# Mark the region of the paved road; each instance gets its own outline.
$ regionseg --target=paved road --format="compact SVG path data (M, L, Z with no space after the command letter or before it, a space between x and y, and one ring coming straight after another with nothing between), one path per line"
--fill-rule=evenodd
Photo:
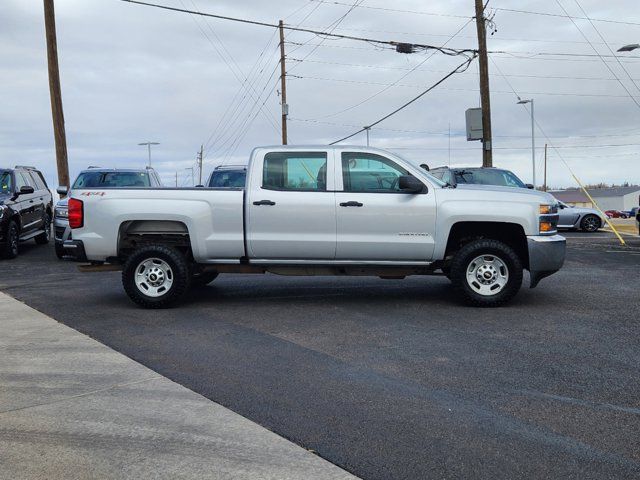
M211 286L193 290L182 307L163 311L145 311L132 305L122 291L118 273L78 274L70 262L58 262L48 248L26 246L19 260L2 262L0 289L70 326L93 337L158 372L309 449L353 473L367 479L567 477L572 478L627 478L640 476L640 315L640 242L629 237L634 246L624 251L605 233L587 236L571 233L567 266L558 274L544 280L536 290L523 289L514 302L504 309L474 309L458 305L446 278L415 278L398 281L363 278L294 278L271 276L222 276Z

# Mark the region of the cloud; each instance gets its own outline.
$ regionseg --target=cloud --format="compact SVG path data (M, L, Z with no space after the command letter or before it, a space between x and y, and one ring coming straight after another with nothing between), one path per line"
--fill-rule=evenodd
M168 183L177 175L185 182L201 143L207 145L207 170L220 163L244 163L254 145L279 143L280 102L277 37L272 29L197 17L114 1L56 1L56 8L61 76L71 174L89 165L144 167L148 152L137 143L149 140L162 143L153 149L153 163ZM493 54L490 62L495 165L512 169L527 182L531 177L530 123L528 111L517 104L512 88L523 97L535 99L536 118L549 140L537 129L538 179L541 175L544 142L558 146L558 150L549 149L549 183L557 186L574 184L560 154L584 182L640 182L637 151L640 144L640 111L598 57L534 55L538 53L595 54L569 19L495 10L498 32L489 39L489 50L520 53ZM437 54L425 62L425 54L404 55L364 43L320 38L298 32L286 33L290 143L326 143L346 135L393 110L450 71L462 60ZM47 77L42 4L7 0L0 21L0 153L4 164L33 163L43 170L50 184L57 185ZM400 148L395 151L415 161L435 164L478 165L481 161L480 143L465 141L464 111L479 104L477 64L371 131L372 146ZM473 16L473 1L387 3L371 0L352 10L341 22L335 32L368 37L419 43L442 44L468 20L454 15ZM326 29L349 10L348 5L303 0L224 2L164 0L164 4L277 23L277 19L314 28ZM590 16L634 22L635 1L606 2L580 1ZM639 26L599 22L595 24L612 48L638 41ZM554 2L491 2L489 7L562 13ZM477 46L473 21L447 44L458 49ZM610 53L586 20L575 20L602 55ZM608 60L611 68L638 99L640 92L613 58ZM640 61L629 53L623 64L633 78L640 78ZM580 15L574 1L562 1L572 15ZM430 16L386 9L444 14ZM349 142L365 143L364 133Z

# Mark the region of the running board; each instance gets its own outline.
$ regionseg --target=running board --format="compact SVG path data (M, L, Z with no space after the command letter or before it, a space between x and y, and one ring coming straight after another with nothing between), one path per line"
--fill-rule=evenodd
M45 233L45 231L43 230L38 230L24 235L19 238L21 239L19 239L21 242L30 240L31 239L35 238L35 237Z

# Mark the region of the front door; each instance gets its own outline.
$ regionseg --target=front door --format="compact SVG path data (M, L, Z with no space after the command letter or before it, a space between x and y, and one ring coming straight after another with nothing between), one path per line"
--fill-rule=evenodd
M371 153L343 152L339 161L340 167L336 169L338 183L342 182L343 190L336 193L337 231L336 260L387 261L396 261L405 262L430 260L433 254L435 241L435 222L436 218L435 195L432 190L419 194L402 192L399 187L399 176L412 175L408 170L396 162L383 156Z
M327 171L333 172L333 157L326 151L298 151L286 150L281 152L270 152L261 157L254 158L250 171L252 177L246 182L250 189L247 193L247 233L248 253L251 259L310 260L331 260L335 259L336 241L336 222L334 180L333 175L327 175Z

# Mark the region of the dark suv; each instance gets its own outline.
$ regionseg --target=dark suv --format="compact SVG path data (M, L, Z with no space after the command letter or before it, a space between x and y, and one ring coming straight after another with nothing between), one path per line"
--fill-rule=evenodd
M33 239L39 244L45 244L49 242L51 229L52 207L52 196L41 172L32 167L17 166L13 169L0 169L0 255L5 258L15 258L18 254L18 242Z

